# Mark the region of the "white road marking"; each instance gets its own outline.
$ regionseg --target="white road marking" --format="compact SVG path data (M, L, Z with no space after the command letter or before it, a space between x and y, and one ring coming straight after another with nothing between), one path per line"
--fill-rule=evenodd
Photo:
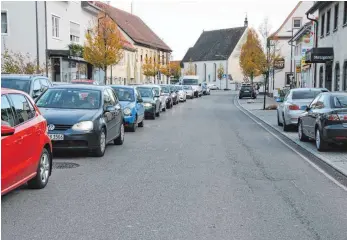
M245 114L260 126L273 136L290 149L298 155L314 168L321 173L330 180L345 191L347 192L347 187L346 187L336 180L322 169L314 163L312 162L306 157L288 144L275 134L270 131L270 130L257 120L250 114L248 110L244 109L243 109L236 104L235 105L235 101L237 101L237 95L234 99L234 105L241 111ZM241 105L239 102L238 103Z

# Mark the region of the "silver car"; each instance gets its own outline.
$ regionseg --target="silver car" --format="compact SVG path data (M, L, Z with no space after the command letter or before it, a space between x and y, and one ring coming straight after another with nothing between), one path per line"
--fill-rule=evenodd
M188 85L182 85L183 89L186 93L186 98L189 99L193 99L194 97L194 92L192 86Z
M179 100L179 101L184 102L186 101L186 92L184 90L182 85L177 85L176 88Z
M159 85L151 84L146 85L149 86L155 87L154 88L156 92L156 94L160 96L159 99L160 99L162 108L161 111L166 111L167 102L167 98L168 98L164 93L163 95L162 87Z
M318 94L322 92L328 92L328 90L324 88L295 88L297 89L292 89L288 92L284 98L283 102L280 103L277 108L277 118L278 126L283 126L283 131L288 131L292 127L297 127L298 122L298 118L304 113L307 107Z

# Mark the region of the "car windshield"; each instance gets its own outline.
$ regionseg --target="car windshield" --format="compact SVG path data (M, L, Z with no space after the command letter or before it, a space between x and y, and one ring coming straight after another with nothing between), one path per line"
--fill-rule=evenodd
M147 88L142 87L138 88L138 89L141 95L141 97L153 98L153 93L151 88Z
M130 88L113 87L120 102L121 101L127 101L134 102L135 100L134 94L134 90Z
M178 91L183 89L181 85L177 86L176 87L176 88Z
M184 85L183 88L185 90L191 90L193 88L189 85Z
M199 83L198 84L198 79L183 79L182 81L182 85L198 85Z
M170 88L167 86L161 86L163 92L165 93L169 93L170 92Z
M332 96L333 100L333 108L347 108L347 94L342 94L340 95L336 95Z
M29 80L25 80L9 78L1 78L1 86L2 88L6 88L18 90L23 91L27 93L30 93L30 86L31 82Z
M47 90L39 99L37 102L37 107L48 108L73 109L96 109L100 107L100 102L101 96L100 91L95 90L83 89L75 89L53 88Z
M292 95L292 99L313 99L319 94L323 91L320 90L302 90L298 91L293 91Z

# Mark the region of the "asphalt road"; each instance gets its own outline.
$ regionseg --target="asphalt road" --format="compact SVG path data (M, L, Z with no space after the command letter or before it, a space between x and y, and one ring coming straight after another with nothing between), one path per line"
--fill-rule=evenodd
M159 119L146 121L143 129L138 129L136 133L127 133L123 146L108 146L104 158L95 158L79 155L72 157L66 155L54 160L58 162L70 162L79 163L79 167L71 169L55 169L49 183L45 189L37 191L23 188L2 197L2 239L7 240L30 239L84 239L137 239L228 240L232 239L253 240L305 240L312 239L347 240L347 193L315 169L241 112L233 104L233 97L230 92L212 92L212 95L188 101L162 114Z

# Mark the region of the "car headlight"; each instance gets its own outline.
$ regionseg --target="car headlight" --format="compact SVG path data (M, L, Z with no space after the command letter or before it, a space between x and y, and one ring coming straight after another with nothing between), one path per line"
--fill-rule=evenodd
M93 122L91 121L84 121L77 123L73 125L72 129L74 130L81 131L89 131L93 129Z
M143 105L146 107L151 107L153 105L150 103L144 103Z
M129 108L125 108L123 111L124 115L131 115L131 109Z

